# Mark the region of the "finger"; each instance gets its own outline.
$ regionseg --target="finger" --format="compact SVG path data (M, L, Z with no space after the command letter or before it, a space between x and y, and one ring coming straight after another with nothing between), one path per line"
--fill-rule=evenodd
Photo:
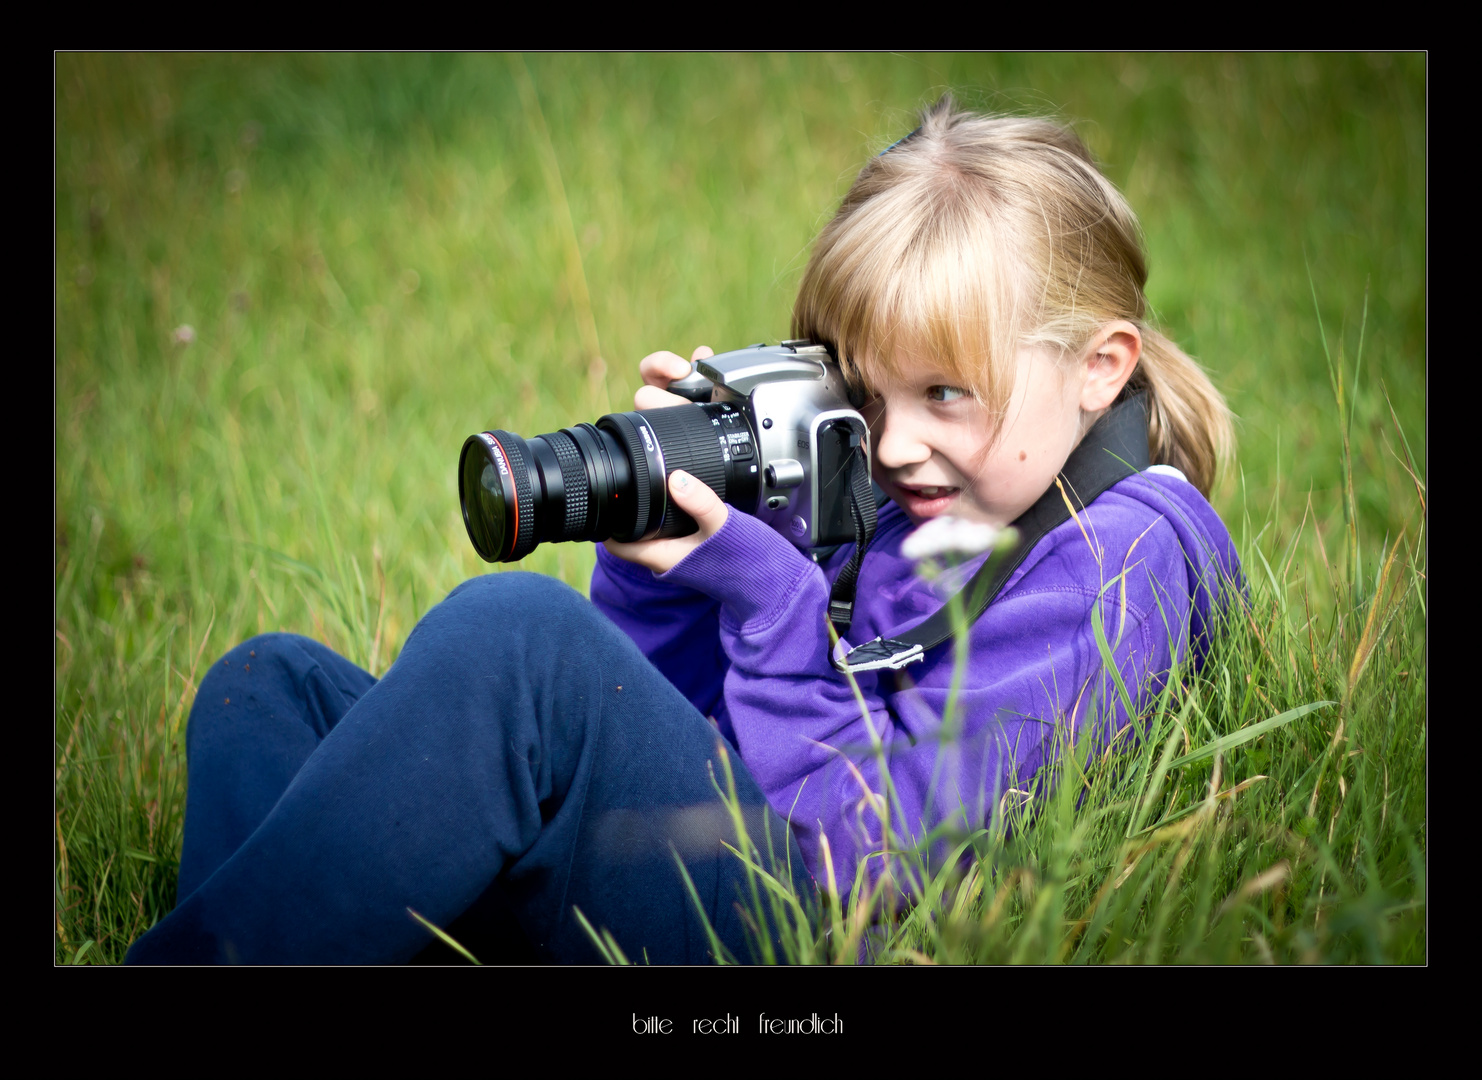
M646 552L653 546L651 542L623 543L610 538L602 542L604 547L611 553L627 561L643 564Z
M713 356L714 352L710 347L701 345L693 351L691 360L693 362Z
M696 478L682 470L677 470L670 476L669 491L676 505L696 521L702 534L711 536L723 526L728 516L728 509L712 489Z
M644 542L624 543L609 539L602 542L604 547L612 554L626 561L655 570L653 553L654 542Z
M640 361L639 370L645 384L662 388L667 386L669 382L686 377L691 372L691 364L673 352L661 351L650 354Z
M682 538L622 543L610 539L603 542L610 553L624 560L648 568L659 575L671 569L696 548L705 538L703 534L696 533Z
M636 392L634 398L635 409L640 410L662 408L691 403L686 399L653 385L645 385Z

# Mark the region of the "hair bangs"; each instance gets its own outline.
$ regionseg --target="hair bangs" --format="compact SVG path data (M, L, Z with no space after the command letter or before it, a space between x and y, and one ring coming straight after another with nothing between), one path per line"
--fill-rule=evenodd
M900 185L830 223L813 254L794 309L794 334L831 345L851 386L862 392L891 383L918 379L923 368L974 395L992 416L1002 415L1013 384L1018 322L1015 284L1000 253L1004 240L994 215L972 205L967 190L946 191L925 183Z

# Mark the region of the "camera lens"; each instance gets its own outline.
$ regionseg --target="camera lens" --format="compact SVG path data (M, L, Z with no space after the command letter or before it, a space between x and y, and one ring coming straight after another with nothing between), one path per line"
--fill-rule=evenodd
M755 509L757 486L755 437L745 413L731 404L708 403L605 415L597 421L526 439L509 431L493 430L471 436L463 446L459 466L459 488L465 526L478 554L488 562L517 562L542 542L616 539L626 542L689 534L697 528L693 520L668 501L667 478L681 468L705 482L725 501L751 512Z

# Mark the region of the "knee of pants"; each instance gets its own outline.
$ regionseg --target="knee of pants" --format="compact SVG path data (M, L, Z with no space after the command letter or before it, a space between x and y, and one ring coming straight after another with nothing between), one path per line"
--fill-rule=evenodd
M213 662L199 684L197 697L208 701L217 697L230 698L234 690L240 695L251 682L254 668L261 676L280 668L285 659L291 660L296 652L301 655L303 643L315 644L299 636L286 633L266 633L243 641Z
M481 652L504 642L535 648L569 649L574 641L590 640L592 634L617 630L585 597L558 579L531 572L510 571L485 575L465 581L453 590L443 602L428 612L422 623L435 637L467 641Z
M247 639L213 662L199 684L189 724L188 744L203 723L215 728L235 722L251 722L252 706L276 702L278 698L297 699L308 671L335 655L324 645L299 635L287 633L267 633Z

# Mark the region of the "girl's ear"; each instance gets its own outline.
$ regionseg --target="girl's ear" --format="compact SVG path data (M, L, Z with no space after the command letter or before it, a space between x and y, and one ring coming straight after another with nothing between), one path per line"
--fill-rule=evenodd
M1117 320L1106 325L1094 336L1083 355L1086 378L1081 391L1080 408L1087 412L1098 412L1110 406L1134 372L1142 352L1142 341L1139 329L1129 321Z

